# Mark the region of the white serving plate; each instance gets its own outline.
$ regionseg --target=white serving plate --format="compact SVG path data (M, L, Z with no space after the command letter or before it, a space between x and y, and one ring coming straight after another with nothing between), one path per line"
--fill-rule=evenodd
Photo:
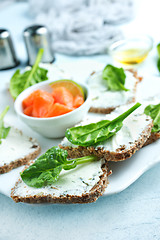
M160 150L160 139L158 141L150 145L143 148L139 151L132 157L122 162L117 163L111 162L109 165L110 169L112 169L113 173L109 178L109 184L104 194L104 196L115 194L124 190L134 182L145 172L160 161L159 148ZM10 110L6 118L7 122L12 125L20 129L27 135L36 138L40 144L42 148L42 153L54 145L58 145L62 139L47 139L34 132L17 118L16 114L13 107L13 101L8 93L6 85L9 82L3 82L5 83L0 85L0 95L2 100L0 103L0 112L8 103L10 106ZM74 80L85 82L89 72L102 69L105 65L92 61L81 61L79 62L67 63L63 64L63 69L67 70L68 69ZM138 84L137 99L140 103L142 99L154 96L159 94L160 90L160 78L152 76L145 76L142 82ZM2 193L9 197L12 186L13 187L19 176L19 172L22 172L23 166L22 167L15 169L8 173L0 175L0 193ZM81 79L75 77L79 75L78 70L79 68ZM83 67L83 76L81 70Z

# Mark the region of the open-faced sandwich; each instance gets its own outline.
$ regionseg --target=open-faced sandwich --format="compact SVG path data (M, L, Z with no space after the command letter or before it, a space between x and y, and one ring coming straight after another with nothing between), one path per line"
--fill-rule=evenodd
M108 181L108 168L107 163L105 163L103 159L99 159L94 156L86 156L82 158L74 159L67 159L68 152L57 147L53 147L44 154L37 159L34 163L24 170L21 174L21 178L17 182L11 192L11 196L15 202L40 203L88 203L96 201L103 193L107 185Z
M36 140L26 136L19 130L9 126L3 121L4 117L7 112L9 108L10 107L6 107L4 111L1 113L0 118L0 174L8 172L14 168L27 164L31 160L35 159L38 155L40 152L40 147Z
M114 110L117 106L125 105L130 103L134 103L136 99L136 90L138 82L142 80L142 78L137 76L137 73L132 71L126 71L125 72L123 68L117 68L111 65L107 65L102 71L92 73L92 74L88 79L88 84L90 88L91 92L91 98L92 102L91 103L90 112L99 113L103 113L107 114Z
M101 118L101 119L93 117L80 123L80 125L67 130L65 138L61 141L60 147L68 151L69 157L78 157L93 154L101 158L105 158L106 161L119 161L124 160L131 157L134 153L142 147L150 136L151 131L153 124L152 118L143 113L140 113L137 108L141 105L137 103L126 111L122 110L123 109L118 109L110 114L108 114ZM128 108L125 106L125 110Z

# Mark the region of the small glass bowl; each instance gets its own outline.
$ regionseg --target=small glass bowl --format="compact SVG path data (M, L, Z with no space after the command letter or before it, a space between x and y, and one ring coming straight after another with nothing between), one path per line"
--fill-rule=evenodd
M109 53L113 58L115 61L127 67L128 66L133 66L138 64L144 61L148 55L153 46L153 40L150 36L144 35L141 35L137 36L132 36L116 42L112 44L109 48Z

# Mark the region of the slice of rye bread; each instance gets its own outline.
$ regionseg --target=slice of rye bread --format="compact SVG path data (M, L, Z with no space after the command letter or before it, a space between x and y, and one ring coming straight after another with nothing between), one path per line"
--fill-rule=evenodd
M68 171L63 171L60 175L59 179L55 184L41 188L35 188L27 186L22 180L21 178L16 182L15 186L11 191L11 195L12 199L16 202L34 203L59 203L63 204L65 203L69 204L82 203L89 203L94 202L102 195L106 188L108 183L108 175L111 175L108 172L108 167L107 163L104 163L104 160L100 160L94 162L77 166L76 168Z
M30 160L32 160L36 158L40 152L40 147L36 140L26 136L19 130L14 128L15 127L11 127L11 128L8 135L6 139L2 139L2 143L0 145L0 174L2 174L10 171L14 168L27 164Z
M89 78L88 80L88 84L90 88L92 101L91 102L91 106L89 110L89 112L99 113L108 114L118 107L122 105L133 103L135 102L136 91L137 85L141 80L142 82L142 77L138 76L136 71L131 70L127 70L126 72L125 70L126 76L126 78L125 87L131 90L126 92L124 91L111 91L107 90L106 85L106 81L102 79L102 72L93 72Z
M131 114L128 118L125 119L123 123L123 127L113 136L107 140L101 143L96 146L91 146L87 147L74 145L67 140L65 137L60 144L59 147L68 151L68 156L71 158L79 157L93 154L99 157L99 158L103 158L107 161L121 161L131 157L134 153L142 147L150 136L153 123L152 119L144 114L136 113L137 109L135 112ZM112 120L119 115L117 111L107 115L106 114L104 119ZM98 117L96 121L95 115L94 117L82 122L81 125L85 125L92 122L96 122L98 119Z

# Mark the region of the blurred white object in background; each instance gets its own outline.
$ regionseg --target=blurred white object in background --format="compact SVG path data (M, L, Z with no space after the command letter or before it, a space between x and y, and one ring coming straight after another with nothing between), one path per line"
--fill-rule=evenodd
M86 55L95 54L106 53L108 46L115 41L121 38L122 33L115 24L118 24L127 21L133 17L133 8L134 10L133 0L75 0L58 0L60 1L52 0L29 0L30 7L29 11L34 18L36 23L46 25L51 32L52 38L53 47L56 52L63 53L71 55Z
M0 0L0 9L1 11L3 7L4 8L10 5L14 2L16 1L14 0Z

